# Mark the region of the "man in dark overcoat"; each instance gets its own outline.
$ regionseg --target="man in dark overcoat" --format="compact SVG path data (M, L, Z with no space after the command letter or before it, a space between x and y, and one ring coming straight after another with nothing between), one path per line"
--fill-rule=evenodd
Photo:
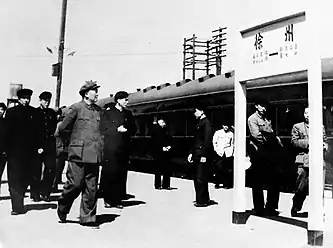
M131 135L134 135L136 131L136 127L133 115L126 107L128 103L128 93L124 91L120 91L115 94L114 99L115 103L109 103L104 106L101 118L101 131L104 137L104 158L105 160L103 164L101 179L101 191L104 199L105 207L113 207L122 208L121 200L126 198L127 193L126 188L128 167L130 148L130 141Z
M5 126L5 122L4 115L7 108L7 107L4 102L0 102L0 187L1 185L1 180L5 167L7 160L5 152L5 139L4 141L5 135L5 131L6 133Z
M191 152L188 157L188 162L193 163L194 169L193 167L194 173L193 177L194 183L194 187L196 196L195 207L206 207L210 205L216 204L216 202L211 200L209 195L208 182L211 163L211 157L213 149L212 140L212 128L210 122L206 116L205 111L206 111L204 106L199 106L199 105L195 107L194 115L198 122L196 126L194 135L194 139Z
M63 191L58 201L58 209L57 211L60 222L65 222L68 214L75 199L82 193L79 221L81 225L88 226L97 226L96 218L97 198L97 189L99 165L102 160L102 140L100 132L100 107L95 104L97 100L99 87L95 81L87 81L81 88L79 92L82 97L82 101L71 105L67 114L58 129L60 134L69 131L71 132L68 150L68 159L67 180L64 186Z
M10 197L11 195L12 210L11 214L16 215L25 213L24 204L24 194L29 184L30 184L31 198L37 197L39 196L39 192L32 182L32 175L38 165L39 156L43 151L43 123L38 110L30 105L32 90L24 88L17 92L18 100L18 105L8 109L5 116L6 126L6 135L5 137L6 145L5 149L8 156L8 162L7 171Z
M51 201L50 196L55 175L56 163L56 145L55 138L54 134L56 129L57 124L57 120L56 113L53 109L49 108L50 103L52 96L51 92L45 91L39 95L40 105L38 109L40 113L43 123L44 139L43 152L40 156L40 165L34 176L34 180L37 185L40 181L40 196L42 200L47 201Z
M157 116L155 121L153 123L151 138L152 149L154 160L154 169L155 173L154 184L155 189L163 189L170 190L170 179L172 170L170 162L171 154L170 156L171 148L172 136L170 135L169 128L164 120L161 116Z

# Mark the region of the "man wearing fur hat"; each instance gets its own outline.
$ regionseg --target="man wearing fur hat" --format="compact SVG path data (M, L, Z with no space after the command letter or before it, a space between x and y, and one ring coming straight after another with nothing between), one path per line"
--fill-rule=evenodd
M63 191L58 201L58 209L57 211L60 222L65 222L68 214L75 199L82 193L82 198L80 208L80 224L84 226L98 226L96 219L97 195L97 188L99 165L102 160L102 140L99 127L100 123L100 107L95 104L97 100L99 87L96 81L87 81L80 89L79 94L83 97L81 101L70 106L69 110L60 126L58 128L59 134L69 132L70 134L70 140L68 150L68 159L67 182L65 183Z
M37 191L35 186L32 182L32 175L38 163L38 156L43 153L43 124L37 109L29 105L33 91L30 89L23 88L17 92L18 100L18 105L8 109L6 113L5 120L6 124L5 147L8 158L7 174L12 206L12 215L25 214L24 203L24 195L29 184L31 185L30 190L31 198L39 196L39 192Z

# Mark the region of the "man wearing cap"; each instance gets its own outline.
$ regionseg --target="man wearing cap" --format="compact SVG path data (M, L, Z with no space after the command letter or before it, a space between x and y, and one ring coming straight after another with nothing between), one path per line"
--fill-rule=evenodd
M5 145L4 141L5 133L5 124L4 115L7 108L7 107L4 102L0 102L0 187L1 185L1 180L4 170L5 166L7 161L5 151L4 149Z
M8 156L8 163L7 170L9 189L12 206L12 215L25 214L24 203L24 194L29 184L31 184L31 198L35 197L39 192L35 190L32 181L32 175L38 161L38 157L43 151L43 124L37 109L29 105L31 100L32 90L24 88L17 92L18 100L18 105L8 109L5 116L6 126L5 142L6 146L5 149Z
M57 211L60 222L66 222L67 215L75 199L82 193L82 198L80 208L80 224L86 226L95 226L99 224L96 221L97 193L97 188L99 165L102 160L102 139L100 133L100 114L101 108L94 103L97 101L99 87L95 81L87 81L80 89L79 93L82 97L82 101L71 105L63 121L58 128L59 134L63 133L70 132L70 140L68 150L68 159L67 182L65 183L63 191L58 201L58 209Z
M122 208L121 201L122 200L127 198L126 186L127 180L128 163L129 161L130 137L136 133L136 127L134 118L130 110L126 109L128 102L128 93L124 91L118 91L114 97L114 102L107 104L104 106L101 118L101 131L104 137L104 156L105 160L103 164L101 179L101 190L104 200L104 206L107 208L113 207Z
M279 195L280 195L279 188L279 182L278 169L279 163L278 157L281 150L282 144L278 136L276 136L273 130L271 122L267 115L267 110L269 106L268 102L262 99L257 99L254 105L256 110L248 119L248 125L250 133L249 140L250 145L249 148L249 153L252 165L252 173L253 177L252 194L254 208L253 213L254 215L263 216L275 216L279 215L278 209ZM264 182L268 182L267 196L266 205L265 203L263 191L264 186Z
M54 134L56 129L57 123L57 118L56 113L53 109L49 108L50 103L52 96L51 92L45 91L39 95L40 105L38 109L40 113L43 122L44 140L43 138L44 143L43 147L44 151L40 156L40 162L35 171L33 180L37 186L40 186L39 190L40 192L40 198L45 201L51 201L50 196L55 175L56 161L56 146ZM39 194L34 200L38 201Z

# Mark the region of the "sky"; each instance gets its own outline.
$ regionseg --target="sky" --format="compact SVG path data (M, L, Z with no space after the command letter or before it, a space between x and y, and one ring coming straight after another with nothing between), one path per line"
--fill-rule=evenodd
M239 31L260 23L305 10L305 0L235 0L231 1L219 0L170 0L166 1L156 0L68 0L66 29L63 79L60 105L69 105L81 99L78 92L85 80L97 80L100 85L100 99L121 90L132 92L153 85L176 82L182 79L182 48L184 38L189 38L194 34L201 40L210 39L214 30L220 27L227 27L227 56L223 63L223 71L234 69L239 51L238 43L240 38ZM1 33L0 46L0 101L6 101L9 95L10 84L21 84L33 90L32 105L38 105L38 95L45 90L51 91L55 98L56 78L51 76L51 65L57 62L57 51L60 29L61 0L0 0L0 29ZM313 32L319 37L321 57L329 57L333 55L333 29L329 27L333 22L333 17L330 12L333 4L328 0L316 0L312 7L318 10L321 25ZM50 47L54 51L52 55L45 47ZM72 51L76 52L74 56L67 56Z

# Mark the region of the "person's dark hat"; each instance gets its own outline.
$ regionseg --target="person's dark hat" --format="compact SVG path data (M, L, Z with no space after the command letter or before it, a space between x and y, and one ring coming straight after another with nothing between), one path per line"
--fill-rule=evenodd
M27 88L24 88L17 91L17 97L19 98L28 97L32 97L30 96L34 93L33 92L32 90Z
M130 95L125 91L119 91L115 94L114 98L114 102L117 102L117 100L126 98Z
M266 108L270 106L269 100L268 102L267 100L260 98L259 98L254 101L254 105L259 105L263 107L267 107Z
M0 103L0 108L4 109L5 111L7 108L7 107L5 103L1 102Z
M50 100L52 97L52 93L47 91L42 92L39 96L39 99L42 100Z
M101 86L97 85L97 81L96 81L88 80L90 81L86 81L84 85L80 88L79 93L82 97L86 94L85 93L91 90L92 90L96 89L100 87Z

